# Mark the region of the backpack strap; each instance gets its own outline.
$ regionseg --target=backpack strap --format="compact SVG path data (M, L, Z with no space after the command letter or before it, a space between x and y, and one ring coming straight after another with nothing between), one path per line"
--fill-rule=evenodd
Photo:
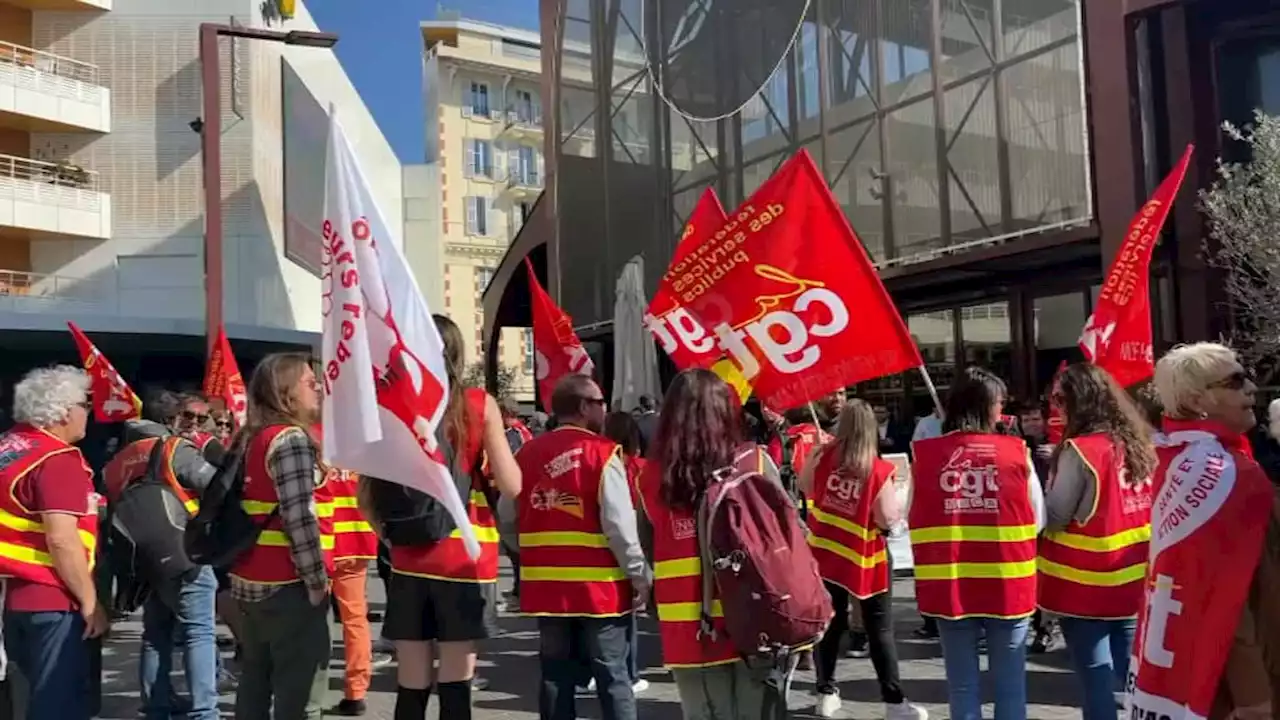
M159 480L163 482L162 478L163 466L170 438L166 437L158 437L150 453L145 477L154 480Z
M714 626L712 613L715 591L714 571L717 561L710 543L710 522L717 512L724 493L712 490L717 486L727 481L758 472L758 468L745 465L744 461L751 455L760 452L756 446L752 445L741 449L735 455L731 465L715 471L711 481L699 501L696 513L695 530L701 564L701 601L700 626L697 635L699 639L708 638L713 643L719 638Z

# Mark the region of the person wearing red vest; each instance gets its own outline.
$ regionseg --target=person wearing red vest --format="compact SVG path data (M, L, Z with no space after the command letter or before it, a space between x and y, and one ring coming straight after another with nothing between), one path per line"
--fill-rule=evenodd
M144 714L159 717L175 713L170 677L176 637L180 644L191 702L187 715L194 720L217 720L219 663L215 626L215 603L217 581L212 567L198 565L170 578L148 577L152 592L143 605L143 627L140 663L140 691ZM197 513L199 497L217 472L190 440L170 433L166 424L181 412L181 398L165 390L148 398L144 406L144 419L126 421L124 431L125 446L104 466L103 475L109 501L116 502L127 485L146 477L153 449L163 453L159 477L173 492L189 516ZM155 522L173 525L179 543L181 530L168 518L157 517Z
M342 716L360 716L367 710L365 700L372 678L372 640L368 618L367 575L369 561L377 558L378 539L372 527L359 508L358 499L359 474L335 468L326 468L326 483L333 503L334 567L332 578L332 591L343 633L343 646L345 665L343 698L332 713ZM323 436L320 427L312 428L312 438L319 444Z
M923 615L937 617L946 671L951 719L979 720L981 716L979 641L985 632L990 671L994 679L996 715L1004 720L1026 720L1026 636L1036 605L1036 538L1044 522L1043 494L1024 440L997 432L1006 392L1004 382L981 368L967 368L954 383L946 403L942 436L913 442L913 489L909 515L918 608Z
M450 394L441 424L455 457L452 470L468 477L470 491L464 502L481 548L478 560L468 556L460 530L455 529L448 538L426 545L391 545L390 554L392 573L383 635L395 642L398 679L395 718L424 718L433 684L439 696L441 718L469 720L478 642L497 635L496 615L499 554L499 538L490 498L494 489L507 499L519 495L522 476L506 440L500 409L495 399L482 389L465 387L464 341L459 327L446 316L432 315L443 342Z
M1067 366L1055 387L1053 402L1065 411L1064 442L1057 448L1050 482L1046 491L1047 529L1040 541L1038 587L1039 608L1061 618L1061 628L1083 689L1084 720L1100 720L1115 714L1114 690L1127 680L1129 654L1142 597L1142 578L1146 568L1152 499L1151 474L1156 464L1148 427L1136 407L1105 370L1088 362Z
M521 559L521 612L536 617L541 636L540 659L542 681L539 696L542 720L572 720L576 717L575 688L584 652L591 664L605 718L636 720L636 706L628 662L630 617L637 603L647 596L650 582L624 465L617 444L598 434L603 428L607 405L599 387L589 377L573 374L561 378L552 394L551 407L560 425L523 446L517 457L526 484L512 513L499 512L506 524L515 515Z
M1275 717L1272 704L1277 682L1271 669L1280 647L1267 627L1274 613L1276 536L1280 533L1275 490L1252 455L1244 436L1256 423L1254 409L1256 386L1234 351L1216 343L1200 343L1175 347L1155 364L1154 384L1164 410L1163 435L1157 437L1149 556L1129 676L1127 717L1140 718L1261 720Z
M834 440L814 450L799 478L800 489L814 502L807 518L812 548L836 612L817 650L817 716L825 718L834 717L841 704L834 677L843 639L848 630L849 599L857 600L888 720L924 720L928 713L907 701L902 691L892 625L892 572L885 535L901 522L902 511L894 483L895 465L879 457L879 425L876 411L864 401L856 398L842 407Z
M30 682L28 717L88 720L91 713L87 689L90 685L90 659L86 639L99 637L109 628L108 614L99 604L92 571L98 538L98 497L94 490L92 473L75 444L83 439L90 407L88 376L80 369L66 365L31 370L13 388L13 428L0 436L0 578L6 578L4 638L10 659Z
M256 367L247 385L247 423L233 442L231 453L243 453L244 479L240 507L263 528L253 545L235 559L230 569L231 590L243 614L241 673L236 700L237 718L261 718L271 715L283 719L319 718L325 704L330 646L328 614L329 578L333 570L333 506L309 428L320 420L320 386L307 354L279 353L266 356Z
M641 452L643 441L641 429L637 416L631 412L617 411L607 415L603 435L618 444L621 458L625 466L633 504L638 508L642 502L639 496L640 479L647 463ZM630 648L628 658L628 665L634 693L639 694L648 690L649 682L641 677L638 661L638 626L633 612L628 640ZM590 676L589 668L584 668L584 677L589 680Z

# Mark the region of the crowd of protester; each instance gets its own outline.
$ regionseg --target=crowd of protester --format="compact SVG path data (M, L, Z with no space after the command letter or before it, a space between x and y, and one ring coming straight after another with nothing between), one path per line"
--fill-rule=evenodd
M245 426L197 394L150 393L141 418L125 423L109 461L96 473L77 449L92 410L88 378L78 367L32 369L14 388L13 426L0 441L0 575L5 576L3 631L8 667L26 679L25 717L87 719L97 713L95 656L115 614L137 608L143 612L138 697L144 718L217 718L220 694L235 692L235 717L245 720L362 716L374 668L396 662L395 720L423 720L434 695L440 718L472 718L477 656L497 633L500 608L536 618L539 641L538 709L543 720L572 720L583 692L595 693L608 720L634 720L646 684L638 660L638 616L655 622L686 720L753 720L799 667L815 670L814 712L834 718L843 704L836 669L843 658L870 658L886 719L928 717L905 693L895 640L893 539L910 536L921 638L937 638L943 656L950 718L980 719L984 679L992 690L998 719L1027 717L1027 655L1066 645L1086 720L1114 719L1126 679L1146 564L1153 486L1171 461L1163 433L1206 433L1232 451L1243 472L1275 473L1280 400L1258 430L1252 377L1229 348L1207 343L1179 346L1158 361L1153 384L1130 394L1095 365L1069 364L1043 398L1015 404L1001 378L977 366L958 372L939 410L909 426L883 405L838 393L780 416L753 402L743 407L733 389L707 370L677 374L660 403L643 396L636 407L612 409L595 380L574 374L561 380L549 400L551 417L521 418L517 408L463 382L462 336L452 321L437 315L451 388L439 435L482 550L473 560L457 527L432 525L439 509L403 486L325 466L320 459L321 389L307 355L277 353L259 363L248 382ZM726 475L763 477L791 497L834 614L825 631L778 659L745 655L726 637L726 610L705 578L702 500ZM184 564L173 572L123 578L103 546L123 521L113 516L139 484L156 483L172 501L153 521L182 528L236 462L243 468L234 503L258 530L225 564ZM1269 718L1280 679L1267 660L1280 655L1269 601L1280 588L1280 512L1273 512L1267 542L1219 689L1215 718ZM340 621L345 662L342 698L329 704L330 614ZM387 588L383 638L372 638L366 590L371 562ZM516 574L510 597L498 597L499 560L505 553ZM1051 406L1063 420L1063 438L1054 444L1046 428ZM178 653L187 693L180 697L169 680ZM217 624L227 627L233 660L223 662Z

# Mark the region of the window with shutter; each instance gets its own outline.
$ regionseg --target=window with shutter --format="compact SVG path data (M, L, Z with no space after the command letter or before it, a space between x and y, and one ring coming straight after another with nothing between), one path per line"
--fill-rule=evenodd
M462 90L462 101L460 105L462 117L468 117L472 115L473 97L473 83L464 83Z
M469 235L476 235L480 234L479 223L479 214L477 202L481 198L470 196L463 199L466 209L465 231Z
M475 176L477 167L476 148L476 141L471 139L466 139L463 144L464 152L464 176L469 178Z
M533 332L531 328L525 328L523 332L523 360L522 367L523 375L530 376L534 375L535 366Z
M476 149L477 169L477 174L484 177L493 178L492 146L490 141L486 140L475 140Z

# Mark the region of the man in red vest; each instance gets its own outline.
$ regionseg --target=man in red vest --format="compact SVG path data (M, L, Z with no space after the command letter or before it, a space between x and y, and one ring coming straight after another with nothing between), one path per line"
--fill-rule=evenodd
M181 573L166 578L148 577L152 592L144 605L140 667L142 704L145 714L167 715L177 711L170 681L175 635L181 645L191 705L182 709L192 720L214 720L218 713L219 654L216 643L215 607L218 582L211 566L182 567ZM191 516L198 511L199 498L217 471L189 439L172 434L168 427L182 414L183 398L165 390L148 399L144 409L144 419L125 422L125 445L102 470L108 496L114 502L128 485L147 476L152 452L162 452L159 480L167 484ZM154 520L167 526L172 520L161 513ZM172 532L180 534L174 544L181 546L180 530L174 525Z
M5 642L11 659L30 682L28 717L89 720L90 659L86 639L100 637L109 627L108 615L99 603L92 571L98 536L98 497L94 490L92 473L75 444L83 439L91 403L88 396L90 382L83 370L68 365L31 370L14 388L14 428L0 436L0 577L7 578L4 619Z
M589 653L600 701L605 708L603 716L621 720L636 720L636 707L628 663L630 615L649 591L651 578L639 541L635 509L618 445L600 435L608 404L594 380L577 374L564 377L553 392L552 409L559 422L557 429L535 438L523 446L517 457L524 479L524 489L513 512L499 512L505 523L515 514L519 532L522 613L537 617L541 636L541 674L540 704L542 720L575 720L575 688L583 652Z

